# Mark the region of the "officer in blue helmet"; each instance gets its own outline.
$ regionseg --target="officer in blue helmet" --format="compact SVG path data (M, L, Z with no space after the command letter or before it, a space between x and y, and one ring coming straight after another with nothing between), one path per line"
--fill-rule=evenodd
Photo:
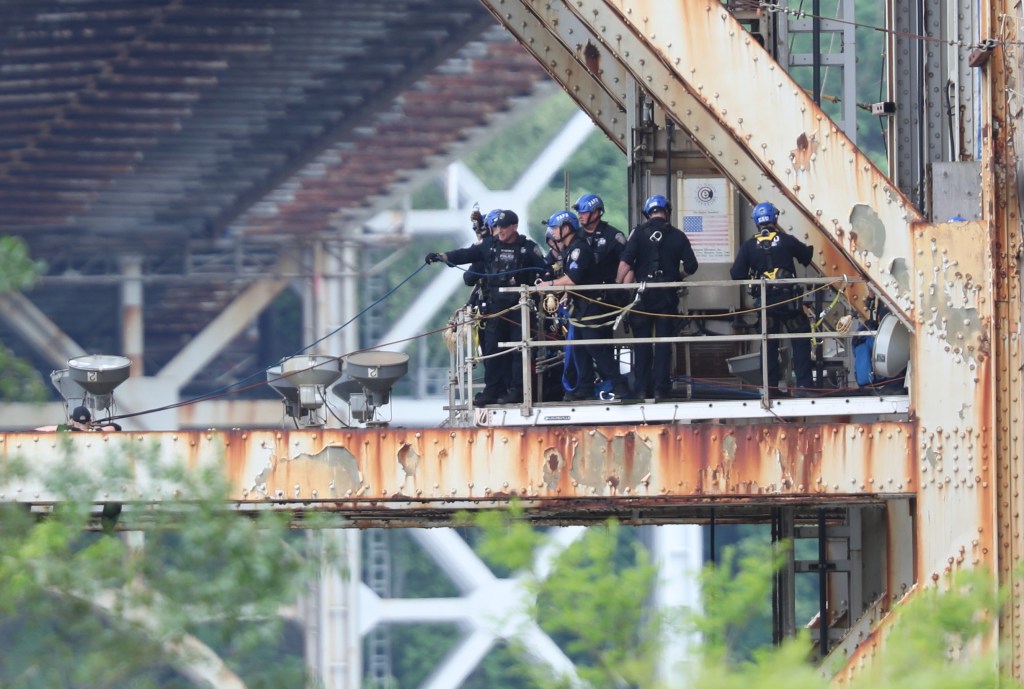
M463 280L467 286L473 287L467 305L477 308L482 308L486 306L481 302L485 291L485 267L483 261L472 263L463 275ZM483 217L478 209L474 209L470 216L474 231L477 236L477 242L481 243L490 240L493 233L495 222L502 209L494 209Z
M595 227L601 220L604 213L604 204L602 199L597 195L588 193L580 196L572 208L579 214L581 225L585 227Z
M582 235L594 252L596 265L592 281L586 284L615 284L621 252L625 244L626 235L603 219L605 207L602 199L594 194L582 194L572 208L579 214L579 222ZM613 302L621 292L612 290L606 295L607 299Z
M549 280L559 277L564 273L564 254L573 237L580 231L580 224L577 215L569 210L561 210L552 214L546 222L545 241L550 250L544 257L550 268Z
M565 258L569 246L580 231L579 218L569 209L554 212L545 222L545 241L550 250L544 257L550 269L543 281L552 281L565 275ZM540 375L538 387L541 401L561 401L564 395L563 382L563 366L566 356L563 347L544 347L537 351L536 369ZM559 294L547 292L541 301L541 332L549 339L563 340L567 337L568 316Z
M646 284L637 307L628 315L633 337L672 337L679 327L679 288L663 288L651 287L655 283L680 281L697 271L699 264L686 234L670 223L671 204L664 195L653 195L646 200L642 210L645 220L631 232L621 257L618 278L621 283L641 282ZM672 368L672 343L640 343L634 346L634 396L639 398L654 397L657 401L674 397L671 378Z
M472 288L466 306L470 307L475 315L486 315L489 311L489 305L487 301L487 284L486 265L483 259L479 259L468 266L462 276L465 284ZM493 241L494 222L503 209L494 209L484 216L478 208L474 208L470 216L471 223L477 239L476 244L481 244ZM487 319L482 318L477 321L481 332L479 339L481 355L486 356L493 353L492 343L486 336L485 330Z
M796 277L796 262L808 267L813 257L813 249L780 228L778 224L779 210L769 202L761 202L754 207L752 217L755 227L755 234L741 245L730 271L733 280L763 279L772 280ZM802 291L797 284L769 285L765 291L767 302L765 311L768 319L767 332L775 334L786 332L807 334L811 333L810 320L802 306ZM796 382L796 390L790 391L793 396L806 396L813 387L810 338L796 338L789 341L792 353L792 361ZM767 383L773 393L777 393L780 379L779 340L769 339L767 345ZM751 292L756 305L760 306L761 288L753 285Z
M497 220L503 209L493 209L484 217L484 224L488 235L492 234L495 228Z
M583 194L572 207L578 212L579 227L565 251L564 274L554 280L552 284L565 286L614 284L619 258L626 239L623 233L602 219L604 208L603 200L593 194ZM568 401L597 400L598 378L611 395L618 399L628 396L628 386L620 371L613 344L573 346L567 356L565 381L567 390L564 399ZM582 341L612 338L617 309L614 292L587 291L574 294L572 301L572 339Z

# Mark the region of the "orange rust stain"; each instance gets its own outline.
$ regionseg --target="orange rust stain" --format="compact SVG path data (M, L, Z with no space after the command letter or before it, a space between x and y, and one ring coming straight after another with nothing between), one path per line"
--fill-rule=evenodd
M801 133L798 137L796 143L796 147L790 154L795 166L802 168L809 166L812 157L817 147L815 134L808 138L807 133Z
M639 477L635 475L635 469L638 459L635 455L635 449L634 436L633 432L628 432L616 441L621 448L621 476L626 485L622 487L628 491L636 485ZM614 488L618 489L618 483L615 483Z
M589 39L584 49L584 62L589 72L595 76L600 76L600 66L601 54L598 48L592 43Z
M990 435L984 428L977 439L982 447L976 449L975 471L981 480L977 482L979 519L977 539L980 549L979 555L981 560L992 567L997 561L1001 568L1008 568L1013 565L1009 558L998 557L997 544L1013 543L1014 538L1010 526L1017 518L1019 496L1015 492L1012 496L1000 495L1006 485L1014 485L1010 476L1002 477L1001 472L1016 473L1016 463L1001 459L999 446L1005 443L1012 448L1013 442L1005 436L1007 429L995 430ZM981 367L972 405L977 410L975 419L997 419L996 407L1006 394L997 392L998 377L995 373L996 365ZM995 509L986 509L990 505L996 505ZM1008 574L1000 573L1008 578Z
M441 504L455 499L492 500L501 495L528 495L535 498L600 500L640 495L649 498L732 500L775 495L815 498L833 494L907 493L916 490L916 485L899 486L916 473L915 429L912 423L882 422L868 425L847 423L728 425L709 424L505 429L376 429L275 432L196 432L154 435L182 454L192 468L223 457L230 485L247 499L334 500L365 504L400 495ZM991 553L995 526L987 514L981 542ZM979 474L991 487L995 469L978 467ZM979 392L979 405L987 399Z

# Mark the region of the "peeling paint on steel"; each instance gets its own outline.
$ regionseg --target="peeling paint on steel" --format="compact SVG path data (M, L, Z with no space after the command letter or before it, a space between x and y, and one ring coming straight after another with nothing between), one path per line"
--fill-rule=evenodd
M603 511L614 512L619 498L690 503L785 496L793 499L908 494L915 490L911 477L918 462L910 428L902 421L863 425L753 426L704 425L503 429L425 429L197 432L102 434L69 434L76 463L99 466L101 457L146 448L164 465L181 464L189 468L221 467L237 501L301 501L316 509L357 512L380 501L411 500L427 511L456 502L491 504L512 498L598 501ZM59 443L39 443L54 435L6 435L1 457L27 452L36 466L47 467L62 461ZM140 469L121 497L128 500L168 497L168 486L155 486ZM44 502L56 496L42 494L37 499Z

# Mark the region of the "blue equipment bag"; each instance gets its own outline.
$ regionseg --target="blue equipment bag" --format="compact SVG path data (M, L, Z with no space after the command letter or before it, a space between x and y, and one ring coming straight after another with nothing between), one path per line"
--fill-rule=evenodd
M858 385L865 386L875 383L875 377L873 372L872 359L874 340L874 336L866 336L859 338L854 338L853 343L854 367L855 379Z

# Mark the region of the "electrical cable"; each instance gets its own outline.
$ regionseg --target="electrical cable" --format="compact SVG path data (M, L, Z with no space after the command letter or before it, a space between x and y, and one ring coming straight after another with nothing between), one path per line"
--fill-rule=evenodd
M887 140L887 130L885 124L886 117L880 115L878 118L885 157L887 167L889 164L889 146ZM883 68L879 77L879 89L878 102L882 102L884 99L885 69ZM883 66L885 63L885 53L883 49L882 62Z
M1024 43L1024 41L1012 41L1006 40L990 42L986 41L975 44L957 40L941 39L921 33L916 34L911 32L901 31L855 21L819 16L800 10L795 10L783 7L769 0L761 0L758 6L772 14L777 13L785 14L803 19L822 19L863 29L872 30L877 32L925 42L930 42L973 50L998 45L1015 45Z
M246 382L265 375L270 368L279 364L274 363L234 382L212 391L170 404L137 412L113 416L110 420L131 418L178 408L263 386L267 381L261 380L257 383L246 385ZM344 323L320 338L306 345L285 359L299 355L336 334L374 308L407 283L427 266L423 264L380 297ZM414 339L443 331L443 328L430 332L365 349L355 350L349 354L373 349ZM342 357L328 357L333 361ZM280 377L287 378L288 374Z

